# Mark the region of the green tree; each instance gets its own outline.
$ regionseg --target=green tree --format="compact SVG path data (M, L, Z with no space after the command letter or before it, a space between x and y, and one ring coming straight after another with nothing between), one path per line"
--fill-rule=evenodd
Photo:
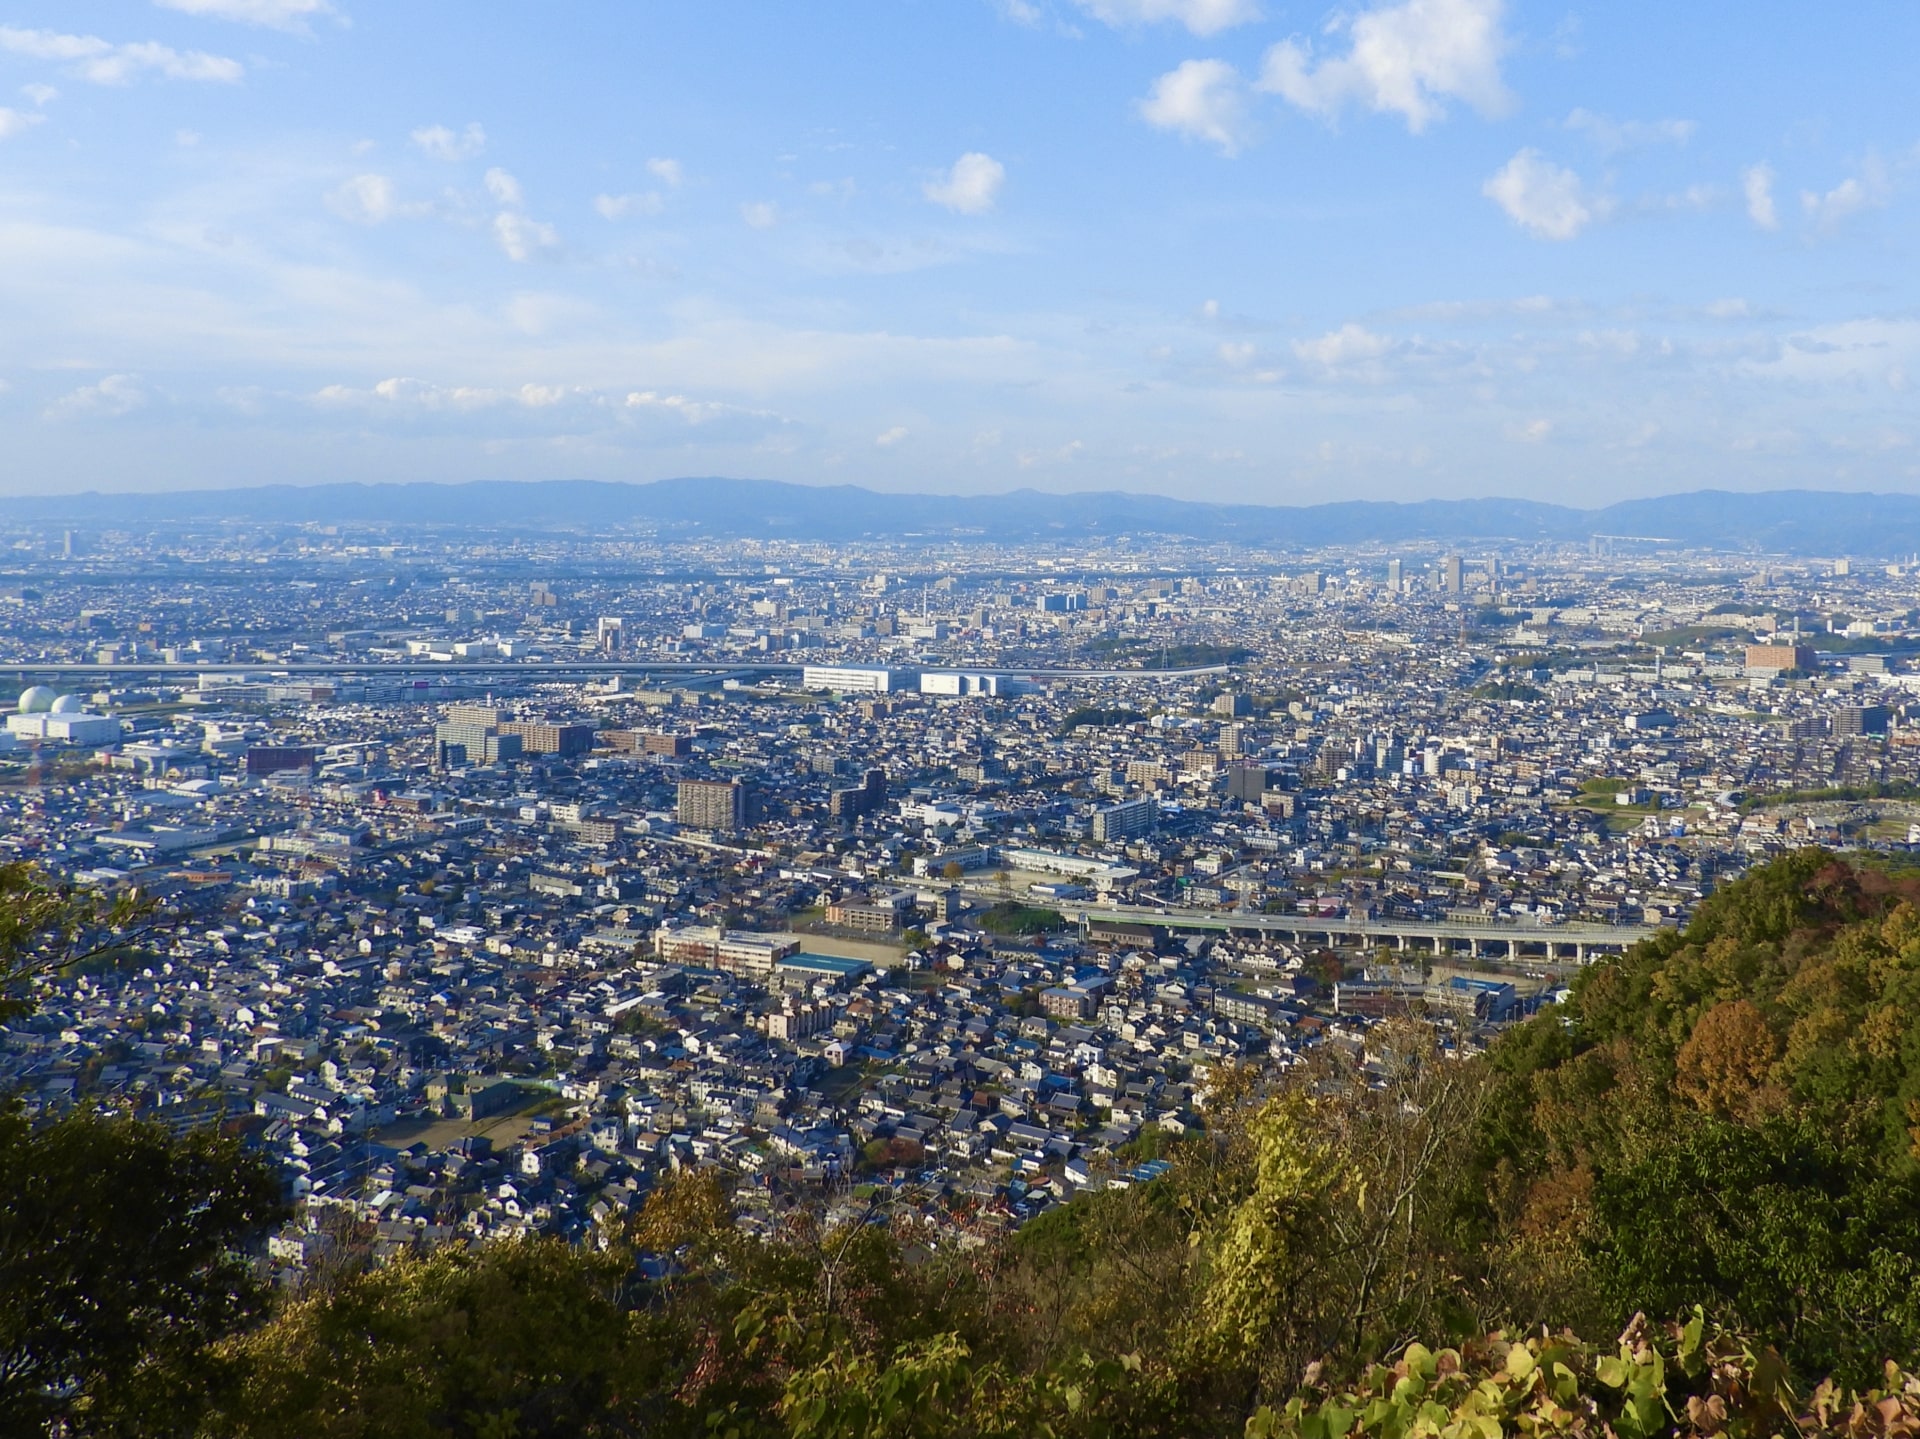
M1695 1301L1732 1327L1767 1336L1801 1373L1836 1373L1849 1382L1866 1382L1886 1357L1920 1355L1920 1174L1891 1169L1877 1153L1872 1138L1801 1115L1749 1127L1703 1117L1684 1122L1668 1143L1596 1174L1588 1250L1597 1285L1617 1313L1677 1314Z
M33 864L18 862L0 865L0 1023L19 1016L34 1007L23 991L36 978L86 965L126 957L162 916L154 901L132 889L110 893L57 881Z
M232 1347L231 1358L245 1378L210 1430L231 1439L500 1439L628 1434L649 1410L671 1409L672 1374L664 1346L647 1342L649 1325L618 1302L625 1263L618 1257L588 1254L552 1241L521 1241L468 1250L453 1248L354 1276L289 1306L270 1323ZM698 1428L682 1414L679 1433Z
M212 1346L260 1318L265 1296L241 1251L285 1217L277 1175L233 1141L203 1130L176 1138L159 1125L81 1113L34 1128L17 1106L0 1111L0 1432L38 1433L56 1423L71 1435L155 1435L191 1432L195 1416L228 1377Z

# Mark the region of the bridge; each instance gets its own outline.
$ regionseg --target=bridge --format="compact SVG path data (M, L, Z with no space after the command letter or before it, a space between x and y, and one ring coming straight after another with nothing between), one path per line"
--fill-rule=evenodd
M0 675L23 679L92 679L154 677L179 680L255 676L270 680L331 677L370 680L441 675L535 680L574 676L761 675L799 678L806 667L868 667L851 662L772 663L746 660L658 661L587 657L564 660L410 660L380 661L326 660L258 663L140 660L105 662L0 662ZM1085 669L920 661L908 666L938 673L957 671L1027 679L1179 679L1228 674L1229 665L1158 669Z
M1464 952L1472 957L1501 958L1516 962L1531 956L1554 962L1566 960L1583 963L1597 953L1619 953L1663 931L1655 927L1570 923L1547 925L1521 923L1353 919L1308 915L1267 914L1235 911L1167 910L1137 906L1055 906L1062 915L1086 929L1104 923L1265 935L1306 945L1332 948L1344 942L1361 949L1386 944L1400 951L1426 949L1441 957Z

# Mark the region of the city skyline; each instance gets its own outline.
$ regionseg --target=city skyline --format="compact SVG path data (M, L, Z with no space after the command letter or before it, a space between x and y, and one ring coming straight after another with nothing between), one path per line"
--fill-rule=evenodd
M1857 61L1912 38L1913 16L1885 4L1814 17L1771 6L1737 16L1436 0L1323 9L1246 0L1033 0L838 9L829 25L770 6L574 10L566 26L502 10L463 30L419 12L313 0L131 0L87 10L24 3L0 33L0 410L12 453L0 494L340 480L632 479L708 473L919 492L1131 490L1257 504L1504 495L1586 505L1694 488L1911 488L1913 292L1905 275L1916 137L1895 74Z

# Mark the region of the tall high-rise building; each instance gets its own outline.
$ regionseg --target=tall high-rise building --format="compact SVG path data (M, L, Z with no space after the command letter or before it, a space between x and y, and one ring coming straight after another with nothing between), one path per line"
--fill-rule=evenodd
M878 811L886 803L887 789L885 770L876 767L866 770L861 785L831 790L829 796L829 814L835 818L855 818Z
M1876 704L1844 705L1833 714L1833 733L1837 735L1858 735L1885 734L1888 729L1890 714L1888 707Z
M1399 558L1388 560L1387 566L1386 587L1389 593L1399 594L1404 592L1404 574L1403 563Z
M456 704L449 707L446 718L435 727L436 757L441 766L484 764L519 759L525 745L520 735L503 732L502 726L509 722L507 712L489 705Z
M687 828L728 833L744 828L747 821L747 789L739 782L696 780L683 780L677 786L677 821Z
M1097 842L1111 842L1147 833L1156 825L1160 814L1159 802L1151 797L1119 803L1095 810L1091 818L1091 837Z
M1260 804L1268 788L1268 774L1264 766L1256 763L1241 763L1230 766L1226 773L1228 799L1245 803Z
M1442 561L1442 588L1446 593L1458 595L1463 592L1463 561L1460 555L1446 555Z

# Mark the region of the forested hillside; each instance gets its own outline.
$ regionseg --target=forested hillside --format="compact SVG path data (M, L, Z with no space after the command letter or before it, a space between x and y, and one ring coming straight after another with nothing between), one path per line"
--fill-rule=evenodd
M714 1175L686 1172L661 1185L627 1229L580 1249L538 1242L455 1251L373 1270L349 1263L297 1298L259 1294L232 1258L280 1215L242 1151L114 1119L0 1124L0 1432L249 1436L628 1435L1076 1435L1619 1434L1916 1433L1920 1386L1902 1371L1920 1356L1920 881L1802 850L1711 897L1690 927L1583 973L1567 1006L1547 1010L1480 1057L1451 1054L1420 1024L1383 1025L1363 1055L1326 1054L1285 1074L1214 1073L1204 1132L1174 1142L1165 1178L1080 1197L1010 1235L961 1210L941 1229L897 1222L881 1198L851 1222L823 1225L819 1203L797 1203L773 1241L740 1233ZM152 1222L141 1225L123 1195L152 1196Z

